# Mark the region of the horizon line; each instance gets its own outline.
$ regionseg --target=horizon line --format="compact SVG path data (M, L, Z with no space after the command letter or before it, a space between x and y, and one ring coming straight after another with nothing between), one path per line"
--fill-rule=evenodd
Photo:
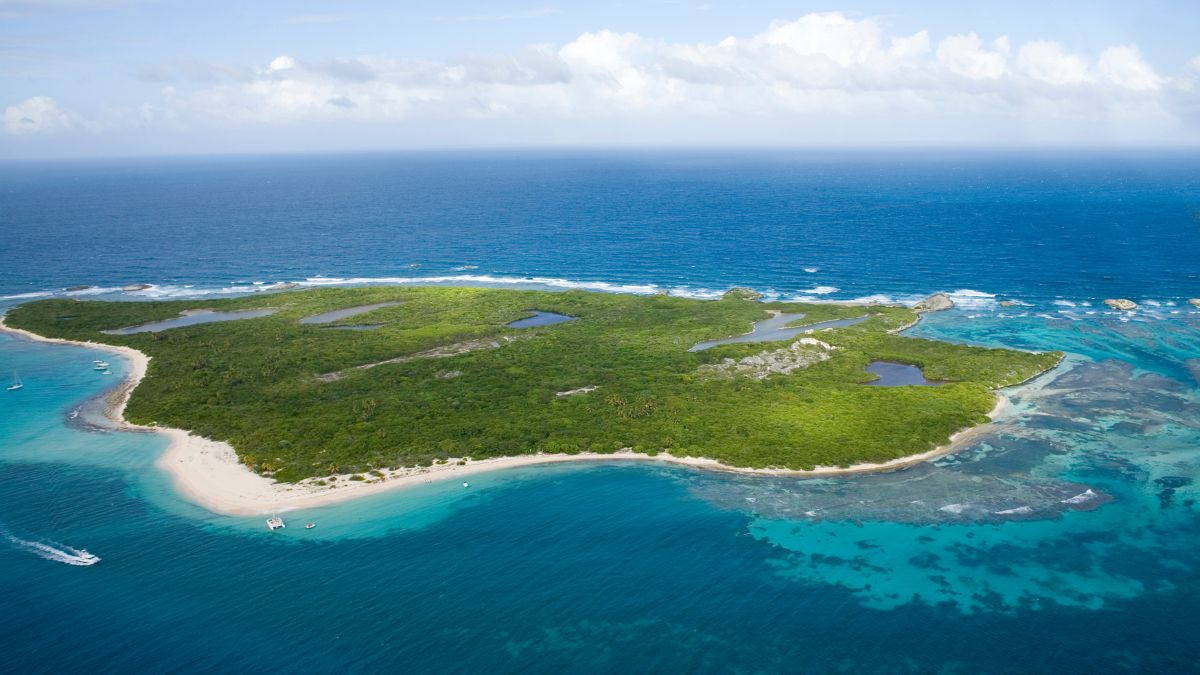
M109 154L20 155L0 158L0 164L185 159L232 159L339 156L350 155L446 155L476 153L554 154L558 153L697 152L729 153L738 152L772 153L813 152L949 151L1007 153L1034 152L1075 152L1084 153L1107 152L1151 152L1167 154L1200 153L1200 142L1192 144L1166 143L1093 144L1049 143L1030 144L932 143L914 143L831 145L809 144L802 145L728 144L623 144L609 143L595 144L434 146L368 149L362 148L292 150L270 150L239 152L193 152Z

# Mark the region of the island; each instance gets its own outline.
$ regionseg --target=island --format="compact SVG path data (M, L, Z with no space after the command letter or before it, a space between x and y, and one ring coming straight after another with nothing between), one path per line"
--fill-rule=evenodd
M987 422L1004 400L997 390L1024 382L1056 366L1063 354L988 348L908 337L898 333L918 321L918 311L901 306L766 302L740 291L715 300L587 292L418 286L297 289L219 300L109 302L49 298L13 307L4 320L5 329L38 339L72 342L121 353L134 364L128 381L111 396L110 415L129 427L173 436L159 464L172 472L181 488L215 512L248 514L277 511L334 501L404 485L527 463L611 458L673 461L713 469L804 474L896 468L943 453L965 431Z

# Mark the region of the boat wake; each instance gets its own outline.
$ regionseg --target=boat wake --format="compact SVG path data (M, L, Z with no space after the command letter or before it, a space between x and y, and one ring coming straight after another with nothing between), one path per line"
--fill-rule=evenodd
M44 559L76 566L89 566L98 563L101 558L83 549L76 549L72 547L60 544L53 544L27 540L5 533L5 536L16 548L30 552Z

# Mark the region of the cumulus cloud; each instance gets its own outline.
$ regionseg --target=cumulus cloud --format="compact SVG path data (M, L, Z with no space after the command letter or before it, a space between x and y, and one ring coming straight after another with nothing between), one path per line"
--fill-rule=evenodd
M6 107L3 114L3 125L6 133L15 135L36 134L58 131L74 127L77 122L75 116L59 107L54 99L43 96L35 96L27 99L17 104Z
M1107 48L1100 54L1097 65L1099 73L1110 82L1124 88L1140 91L1160 89L1164 80L1146 63L1142 60L1140 52L1136 46L1126 45Z
M979 36L972 32L967 34L950 36L940 42L937 51L937 61L955 74L974 79L998 79L1005 75L1010 48L1007 37L1002 36L996 39L990 48L984 47Z
M1072 85L1085 83L1092 79L1087 62L1082 56L1067 53L1060 44L1050 41L1036 41L1025 44L1019 51L1017 59L1018 67L1029 77L1054 85Z
M284 54L273 59L268 65L266 69L268 73L272 73L294 69L297 62L291 57Z
M971 32L932 38L928 31L892 35L883 19L833 13L813 13L794 20L773 22L758 33L696 43L672 42L636 33L596 30L561 44L534 44L507 53L462 55L440 60L359 55L313 62L298 53L280 55L264 63L237 66L188 64L141 69L139 76L147 82L172 82L150 108L139 107L139 124L148 125L146 110L158 111L174 125L197 128L257 125L344 124L407 125L416 121L451 132L484 122L528 125L527 143L550 137L602 140L636 129L669 129L694 142L769 136L790 142L820 142L829 130L867 142L954 139L990 141L1020 133L1051 141L1076 135L1076 139L1095 140L1097 131L1123 138L1143 138L1145 133L1184 133L1198 139L1194 111L1198 108L1200 59L1173 77L1158 73L1132 45L1114 45L1092 55L1073 53L1057 41L1039 40L1014 46L1006 36ZM66 128L70 118L47 112L29 116L34 126ZM5 129L14 133L6 110Z

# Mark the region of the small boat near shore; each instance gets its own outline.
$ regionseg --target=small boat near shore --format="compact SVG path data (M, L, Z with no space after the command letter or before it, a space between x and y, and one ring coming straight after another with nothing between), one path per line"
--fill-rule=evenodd
M286 526L284 522L279 516L274 516L269 519L266 522L268 529L272 531L285 528Z
M104 361L94 361L94 369L100 371L107 370L110 366L110 364Z
M310 522L305 525L305 529L311 529L315 528L316 524L312 522Z
M7 391L15 391L23 388L23 383L20 379L18 374L14 371L13 375L14 379L13 384L7 387Z

